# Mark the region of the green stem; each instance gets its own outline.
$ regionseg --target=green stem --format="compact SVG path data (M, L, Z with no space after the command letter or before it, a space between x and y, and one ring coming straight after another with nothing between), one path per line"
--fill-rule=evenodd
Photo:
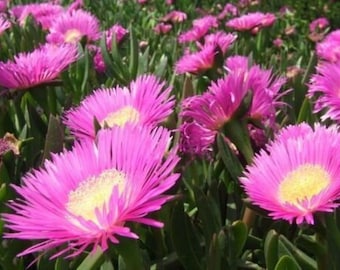
M123 258L125 265L125 269L128 270L145 270L146 268L144 264L144 260L140 250L138 246L138 244L137 240L124 238L121 238L119 243L116 247L116 249L119 255Z
M246 121L244 120L236 119L232 119L226 123L224 127L224 130L225 134L243 155L248 165L251 163L254 155L250 140L249 134Z

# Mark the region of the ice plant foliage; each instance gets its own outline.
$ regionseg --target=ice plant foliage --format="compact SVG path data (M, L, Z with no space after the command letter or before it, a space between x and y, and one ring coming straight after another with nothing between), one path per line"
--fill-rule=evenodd
M45 44L31 52L25 53L20 53L14 57L14 61L10 60L6 62L0 62L0 86L10 89L26 89L44 83L50 82L57 78L64 69L66 68L78 58L78 49L76 46L69 44L58 45L50 44Z
M97 143L91 140L85 140L75 145L73 149L53 156L52 160L45 162L44 167L33 171L24 177L22 186L13 186L22 199L9 203L14 213L4 214L3 218L11 231L4 237L21 239L38 240L39 242L22 252L19 256L38 251L44 251L58 247L62 248L52 257L57 257L62 255L75 256L82 252L91 245L94 250L99 246L104 250L108 247L108 242L119 243L117 236L133 238L139 238L125 223L130 222L135 222L157 227L163 227L162 223L147 217L149 213L160 209L172 196L162 194L176 183L179 175L172 172L179 159L175 153L176 149L168 150L166 160L164 156L171 140L170 132L163 128L157 128L152 131L148 128L129 125L123 128L117 127L99 132Z
M94 119L98 121L102 128L127 125L127 123L139 125L155 126L166 119L172 111L174 104L173 96L170 97L171 87L165 87L165 83L161 81L153 75L141 75L136 80L131 82L128 88L124 87L119 87L107 89L97 89L91 95L84 99L78 107L70 109L64 116L64 122L70 129L73 134L78 138L95 138L95 132Z
M245 175L240 179L250 200L255 204L268 211L270 216L276 219L285 219L291 223L295 221L298 224L305 222L313 224L314 220L313 213L321 211L331 212L338 204L334 202L339 198L339 193L340 183L339 179L340 171L340 158L338 150L340 146L340 135L338 131L334 126L327 128L316 124L313 129L303 122L302 124L285 128L267 148L267 150L262 150L254 159L254 163L247 167Z
M100 27L99 20L95 16L88 12L80 9L78 10L74 10L65 13L60 16L54 21L49 30L49 33L46 38L49 43L58 43L56 44L65 43L74 43L79 42L82 38L86 38L88 42L100 39L99 25Z

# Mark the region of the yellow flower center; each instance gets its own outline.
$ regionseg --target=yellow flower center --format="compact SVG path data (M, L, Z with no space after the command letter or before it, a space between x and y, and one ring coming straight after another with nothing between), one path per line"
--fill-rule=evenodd
M64 40L66 43L74 43L79 41L82 35L80 31L76 29L71 29L69 30L65 33Z
M279 196L280 200L284 203L289 203L295 205L299 205L299 202L306 199L309 200L314 196L318 194L323 190L330 184L331 178L328 172L324 168L319 165L310 164L300 165L300 166L288 174L280 184L279 187Z
M100 123L101 127L105 127L105 125L109 127L118 126L124 126L127 122L136 123L139 121L139 113L136 109L131 106L126 106L115 112L113 112L106 116Z
M80 183L76 189L71 191L68 196L68 201L66 205L66 208L68 211L76 216L80 216L86 220L90 220L98 224L96 216L95 211L96 207L101 211L102 207L109 202L112 192L114 186L117 186L120 194L124 190L126 181L125 175L121 172L114 169L110 169L104 171L100 174L96 176L92 176L85 180Z

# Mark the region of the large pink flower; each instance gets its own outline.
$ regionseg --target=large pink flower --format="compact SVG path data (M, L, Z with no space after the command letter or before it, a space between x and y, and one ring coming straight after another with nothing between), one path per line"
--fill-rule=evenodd
M103 129L105 127L124 126L128 123L132 124L141 125L155 126L166 119L172 112L174 105L174 101L173 97L169 97L171 91L170 87L166 88L165 83L161 81L153 75L144 75L131 82L128 88L123 88L119 87L108 89L97 89L89 96L83 100L79 106L68 111L64 116L64 122L70 129L73 134L78 138L95 138L95 131L94 120L96 119Z
M329 128L317 125L313 129L306 124L301 124L296 126L290 126L283 130L277 137L268 147L267 151L263 150L254 158L253 164L247 167L244 177L240 178L247 194L253 203L268 211L270 216L276 219L285 219L291 223L295 220L299 224L305 221L310 224L314 223L313 213L323 211L329 212L334 210L338 204L334 202L339 199L340 183L339 179L340 171L340 154L338 150L340 146L340 135L334 126Z
M76 256L92 245L94 251L98 246L106 251L109 242L118 243L117 236L132 238L139 237L128 228L127 222L135 222L157 227L163 227L162 223L146 216L151 212L159 210L172 196L162 194L176 183L179 175L172 172L179 159L175 153L175 149L168 151L168 147L171 139L169 131L162 128L157 128L152 131L148 128L129 125L123 128L117 127L110 130L104 130L99 132L97 141L87 140L75 145L72 150L53 155L51 161L46 161L43 168L37 169L24 176L22 186L13 187L22 198L8 204L15 212L3 214L3 219L11 232L6 233L5 237L30 240L38 240L30 247L18 255L20 256L38 251L44 251L59 247L53 257L57 257L63 255Z
M66 68L78 58L78 49L76 46L69 44L65 44L57 46L53 44L46 44L31 52L27 53L20 53L14 57L14 61L0 62L0 86L10 89L25 89L44 83L50 82L57 78L64 69Z
M78 42L85 37L88 41L92 41L100 39L99 25L100 27L99 20L95 16L88 12L80 9L78 10L74 10L65 13L58 17L53 23L49 30L49 33L46 38L49 43L58 43L56 44L65 43L73 43Z

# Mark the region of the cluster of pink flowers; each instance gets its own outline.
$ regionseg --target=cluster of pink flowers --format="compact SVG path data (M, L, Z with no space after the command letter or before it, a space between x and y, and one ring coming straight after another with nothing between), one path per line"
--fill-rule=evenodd
M237 56L227 59L226 66L229 73L223 78L211 83L207 91L201 95L193 96L183 100L181 115L185 121L180 129L182 134L181 141L181 151L202 155L210 151L216 135L223 127L227 122L231 120L249 91L251 91L253 96L251 105L249 109L246 113L248 117L259 120L265 125L273 126L275 122L275 108L281 104L277 100L280 96L280 90L285 81L283 78L274 79L270 70L263 70L257 65L248 68L248 59L240 56Z
M80 106L67 112L64 120L78 140L72 150L53 155L51 161L46 161L42 168L34 170L23 177L23 185L13 187L23 199L14 200L8 205L16 212L2 215L7 227L11 229L4 237L9 238L39 240L36 244L20 253L19 256L39 251L44 251L57 247L61 247L52 258L67 254L67 256L76 256L92 245L93 250L100 248L105 251L110 243L119 243L118 236L135 239L139 238L125 223L135 222L161 228L164 224L146 215L159 209L174 196L162 194L173 186L179 178L179 174L172 172L179 160L176 147L169 149L171 138L170 131L157 125L173 111L174 102L173 97L169 97L171 89L153 75L144 75L131 82L129 88L99 89L84 100ZM95 119L103 128L95 134L94 127Z

